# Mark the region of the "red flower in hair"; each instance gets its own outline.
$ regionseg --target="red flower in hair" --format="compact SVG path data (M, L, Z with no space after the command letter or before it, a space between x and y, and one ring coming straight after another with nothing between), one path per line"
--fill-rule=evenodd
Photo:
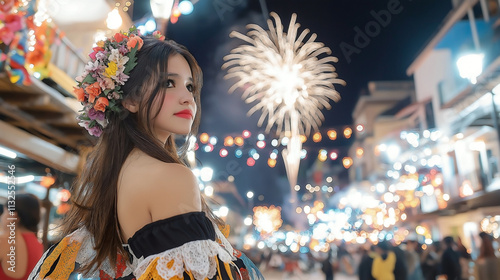
M134 37L130 37L128 43L127 41L127 45L129 49L130 50L136 46L138 43L138 47L137 50L139 50L141 49L143 45L143 41L140 37L136 36L132 36Z
M123 39L127 39L128 37L121 33L116 33L114 36L114 40L119 43L122 42Z
M97 99L95 106L94 104L94 109L100 111L105 112L107 106L109 106L109 100L105 97L99 97L101 98Z
M75 87L74 88L74 93L76 94L77 98L78 101L80 102L84 102L85 100L85 92L83 88Z
M101 92L101 90L100 86L98 82L96 82L86 87L85 91L89 94L89 102L93 103L96 97L98 97Z
M157 30L152 33L152 34L156 39L161 40L165 40L165 36L161 34L161 32Z
M100 51L104 51L104 49L100 47L94 47L93 50L93 52L89 54L89 56L94 62L96 59L96 54Z

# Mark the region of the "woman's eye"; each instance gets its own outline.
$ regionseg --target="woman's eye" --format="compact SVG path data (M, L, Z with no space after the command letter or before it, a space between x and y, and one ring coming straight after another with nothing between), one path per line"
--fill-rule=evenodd
M192 84L188 84L186 87L189 92L194 92L194 86Z
M171 88L175 86L175 84L173 80L170 79L164 82L164 87L169 88Z

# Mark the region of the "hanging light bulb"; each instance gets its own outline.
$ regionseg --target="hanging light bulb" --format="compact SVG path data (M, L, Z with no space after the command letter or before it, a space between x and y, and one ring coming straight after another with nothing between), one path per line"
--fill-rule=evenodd
M168 19L169 19L171 15L174 2L174 0L150 0L150 4L153 15L155 18Z
M108 16L106 20L107 27L110 29L116 29L120 28L123 22L118 10L118 9L114 8L110 13L109 11Z

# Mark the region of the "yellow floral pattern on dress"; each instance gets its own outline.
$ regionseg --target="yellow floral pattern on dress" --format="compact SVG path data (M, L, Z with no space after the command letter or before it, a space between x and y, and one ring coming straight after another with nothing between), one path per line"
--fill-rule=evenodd
M163 280L163 278L159 275L157 269L156 271L156 266L159 258L155 258L149 265L145 272L137 279L140 280L151 280L149 279L156 280Z
M65 237L55 248L51 254L47 257L40 270L40 278L43 279L68 279L70 275L74 270L75 266L75 261L79 250L81 246L81 243L74 241L70 241L70 237ZM45 277L50 270L53 265L58 258L59 258L57 265L52 273L46 278Z
M184 277L175 276L168 279L162 278L159 274L157 268L159 257L153 259L146 270L137 280L151 280L149 279L156 280L184 280ZM230 264L224 262L224 270L231 280L233 280ZM221 268L219 264L217 256L214 256L215 260L217 264L217 272L216 280L222 280L221 273ZM186 269L184 272L189 276L188 280L194 280L194 277L190 271ZM171 269L176 260L172 260L167 263L167 268ZM207 277L205 280L209 280Z
M171 269L175 261L173 258L172 260L167 263L167 268Z
M227 238L228 238L230 231L230 226L228 225L223 225L225 226L219 225L218 226L218 227L222 234Z

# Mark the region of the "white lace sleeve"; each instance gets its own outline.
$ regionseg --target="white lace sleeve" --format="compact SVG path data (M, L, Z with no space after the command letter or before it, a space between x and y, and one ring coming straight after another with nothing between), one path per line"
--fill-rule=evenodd
M217 256L223 263L231 263L233 258L221 245L214 241L210 240L199 240L182 244L184 245L156 254L152 255L139 262L138 266L134 273L138 277L151 273L157 274L163 279L167 280L176 276L182 279L185 270L190 272L196 280L200 280L214 277L217 272L218 261Z
M76 258L76 263L80 264L85 264L89 262L96 257L96 253L95 249L94 240L90 234L84 227L74 232L75 235L74 238L80 241L82 245L80 249ZM116 272L116 266L112 266L108 260L104 261L99 268L94 267L91 271L91 273L83 274L82 273L82 277L87 278L99 278L100 273L102 271L114 279L117 277ZM128 275L132 273L137 264L137 259L134 258L132 264L127 263L122 275Z

